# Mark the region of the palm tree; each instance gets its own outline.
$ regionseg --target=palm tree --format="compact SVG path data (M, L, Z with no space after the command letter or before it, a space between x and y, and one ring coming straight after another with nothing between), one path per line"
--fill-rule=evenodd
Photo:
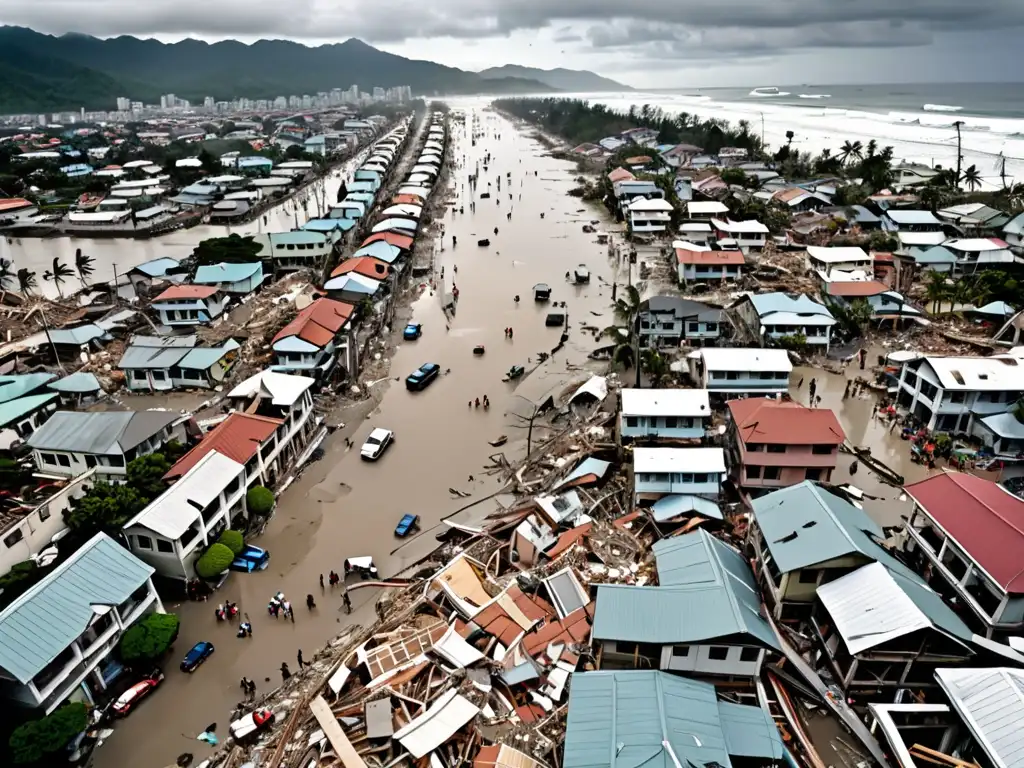
M630 334L634 331L635 322L641 306L641 298L639 290L634 285L626 285L612 306L614 316L619 323L627 328Z
M855 159L862 159L863 149L861 141L854 141L846 140L839 151L839 158L844 165L849 162Z
M944 275L934 270L930 270L928 276L928 282L926 286L926 300L931 304L933 314L938 313L941 302L947 297L949 292L946 283L946 279Z
M54 257L52 263L52 269L44 271L43 279L54 283L58 291L59 297L63 297L61 286L65 280L73 276L74 272L66 265L61 262L58 257Z
M13 262L7 259L0 258L0 290L6 290L14 277L13 268Z
M94 258L83 253L81 249L76 249L75 256L75 268L78 273L80 281L85 288L88 277L89 279L94 272Z
M971 165L963 171L962 181L969 191L974 191L981 186L982 180L981 175L976 166L977 165Z
M25 268L20 268L17 272L17 277L20 293L29 294L33 292L37 286L36 273Z
M877 150L877 142L875 139L871 139L868 143L866 147L866 157L871 158L876 154Z
M606 328L601 332L600 336L612 339L615 342L611 357L613 363L620 365L624 368L631 368L635 362L633 335L630 330L624 327L614 325Z
M668 362L658 351L651 349L645 349L641 355L641 368L647 375L653 387L657 387L669 378L671 374L671 370Z
M792 130L787 130L785 134L787 141L786 145L788 149L791 145L795 135Z

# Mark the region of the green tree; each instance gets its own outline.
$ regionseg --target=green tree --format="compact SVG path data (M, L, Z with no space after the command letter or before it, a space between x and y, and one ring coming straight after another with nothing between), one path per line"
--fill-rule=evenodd
M982 178L980 172L975 165L971 165L963 171L962 183L971 191L975 191L982 185Z
M839 157L842 163L846 164L855 160L861 159L863 155L863 144L859 141L854 141L846 140L839 151Z
M202 164L203 170L210 175L217 175L221 173L223 167L218 158L213 155L208 149L204 148L199 153L198 158Z
M180 620L177 615L168 613L151 613L127 629L118 644L118 653L122 661L128 664L139 661L156 661L164 655L177 638L180 626Z
M932 313L938 313L941 302L945 300L949 294L949 290L944 275L934 270L929 270L927 277L928 281L926 285L925 297L932 307Z
M641 355L641 369L648 377L651 383L655 387L660 386L671 378L671 370L668 361L657 350L651 349L644 349Z
M63 515L65 522L72 531L88 535L101 531L117 536L126 522L144 509L150 499L128 484L112 484L106 481L101 480L94 483L88 492L80 498L72 500L69 508L64 511Z
M172 466L170 461L161 453L154 453L140 456L129 462L126 469L126 480L129 486L133 488L148 501L154 499L166 490L167 482L163 479Z
M748 179L746 175L740 168L726 168L719 175L722 180L729 184L744 185Z
M95 271L94 266L94 258L83 253L80 248L75 251L75 268L78 273L80 281L84 287L87 281Z
M209 548L196 562L195 569L198 576L204 579L211 579L215 578L225 571L234 559L234 554L228 547L220 543L214 543Z
M62 706L46 717L28 722L15 729L10 736L9 743L14 764L28 764L40 762L45 758L55 764L62 762L55 753L62 751L75 736L84 731L88 724L88 707L82 702L71 702Z
M26 560L13 565L10 571L0 577L0 606L8 605L40 580L45 575L34 560Z
M246 506L249 514L261 517L267 517L273 509L275 501L273 493L268 489L262 486L257 485L252 487L246 494Z
M254 238L250 236L244 237L237 234L232 234L224 237L212 238L201 241L193 251L190 258L196 267L224 262L233 263L255 262L260 260L258 255L262 246L254 242Z
M52 266L50 270L46 270L43 275L43 279L49 282L53 282L58 292L59 296L63 296L61 286L65 280L72 276L73 272L67 265L60 261L58 257L54 257L52 261Z
M220 534L218 542L229 548L235 556L239 555L245 548L244 538L241 532L235 530L227 529Z
M27 295L32 293L37 287L36 273L26 268L21 268L17 270L17 276L19 291Z

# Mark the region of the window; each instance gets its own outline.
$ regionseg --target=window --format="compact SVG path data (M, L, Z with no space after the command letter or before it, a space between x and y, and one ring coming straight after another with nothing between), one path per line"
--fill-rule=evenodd
M822 478L823 470L822 468L807 468L806 471L805 478L808 480L817 481Z
M40 458L43 464L56 465L57 461L55 455L51 453L40 453Z
M48 504L43 504L39 509L38 515L40 522L44 522L51 517L51 513Z
M70 467L71 464L70 457L65 454L56 454L57 464L63 467Z
M812 445L812 454L819 455L831 455L834 449L833 446L829 445Z
M676 428L678 424L678 419L675 417L665 417L665 428Z
M693 333L699 333L699 323L688 323L688 332Z
M802 569L799 573L798 581L802 584L818 584L818 579L819 571L815 569Z
M738 372L734 371L727 371L726 376L727 380L737 380L739 377Z
M174 548L172 543L163 539L157 539L157 550L162 553L174 554Z
M681 658L689 656L690 650L690 646L673 646L672 651L672 656L675 658Z
M729 648L721 646L711 646L708 650L708 656L709 660L722 661L726 660L728 656Z
M767 447L767 452L772 453L786 453L786 446L777 444L769 444Z
M140 549L151 550L153 549L153 544L152 539L148 536L140 534L136 536L137 544Z
M16 529L4 539L5 546L9 548L15 545L23 539L23 534L21 529Z
M760 452L764 450L764 444L758 444L752 443L747 445L747 450L753 452Z
M166 381L166 373L163 371L155 370L150 373L154 381Z
M764 470L763 478L767 480L778 480L780 477L780 467L765 467Z
M87 468L94 468L97 464L96 457L90 454L86 454L84 458Z
M749 465L745 467L745 473L746 479L759 479L761 476L761 466L749 466Z
M638 417L634 416L626 416L626 423L627 427L631 427L633 428L637 427L638 423Z
M718 329L718 323L706 323L706 332L716 332Z
M752 647L745 647L741 649L740 656L740 662L756 662L760 656L760 649Z
M708 478L708 474L704 473L694 473L693 476L693 483L705 483L709 482Z

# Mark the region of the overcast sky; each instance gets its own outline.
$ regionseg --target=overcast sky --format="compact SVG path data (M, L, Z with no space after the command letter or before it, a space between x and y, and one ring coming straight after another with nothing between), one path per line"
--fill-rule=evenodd
M390 52L473 70L504 63L589 69L637 87L660 88L734 85L1020 81L1014 54L1024 25L1024 0L669 0L285 0L1 0L0 21L56 34L72 31L108 37L124 34L173 41L189 36L207 40L281 38L314 45L357 37Z

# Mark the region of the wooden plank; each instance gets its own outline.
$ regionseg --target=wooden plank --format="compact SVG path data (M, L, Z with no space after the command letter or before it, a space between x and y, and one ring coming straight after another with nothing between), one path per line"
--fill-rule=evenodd
M310 703L310 709L334 750L341 760L345 768L367 768L366 764L353 747L326 701L321 695L317 695Z

